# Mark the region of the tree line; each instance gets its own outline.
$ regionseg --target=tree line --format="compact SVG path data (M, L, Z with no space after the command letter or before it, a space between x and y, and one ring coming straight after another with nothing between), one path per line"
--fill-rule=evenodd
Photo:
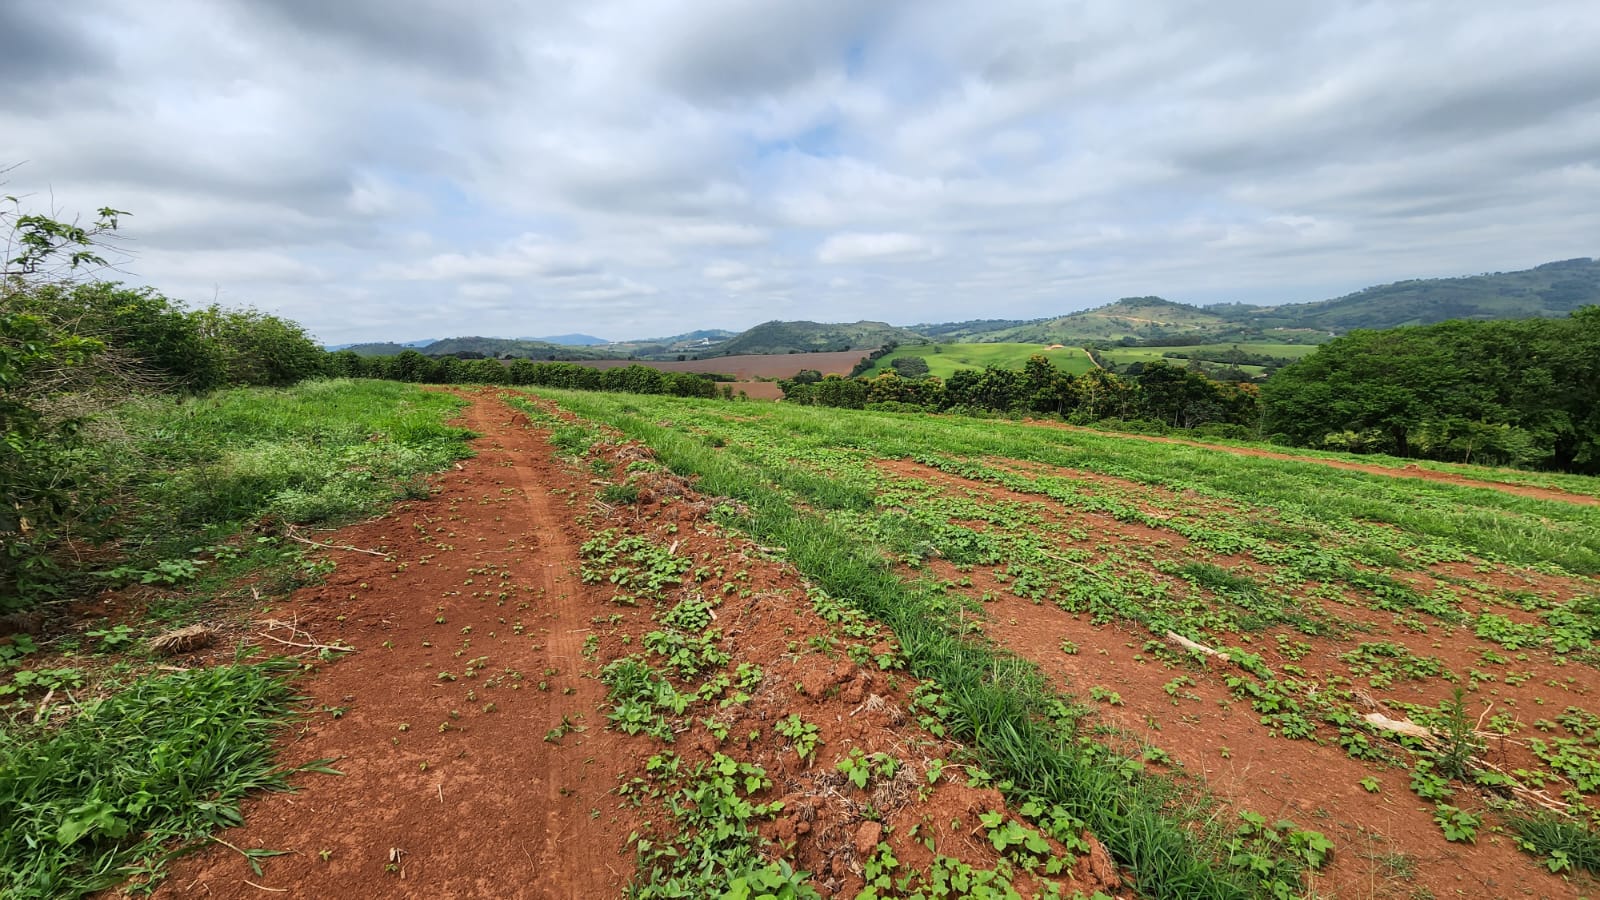
M94 541L114 518L114 476L93 449L115 439L115 406L133 397L155 393L192 394L229 386L285 386L325 371L325 352L294 322L250 309L186 308L151 289L77 279L106 265L97 245L116 228L118 211L104 209L93 226L79 226L19 211L0 211L6 254L0 261L0 498L0 613L17 597L49 589L55 578L51 549L67 540Z
M1600 473L1600 306L1589 306L1560 319L1457 321L1376 331L1356 331L1321 346L1303 360L1278 371L1262 388L1266 430L1298 446L1464 462L1541 467L1591 474Z
M715 375L663 371L638 364L601 369L570 362L537 362L529 360L462 359L450 356L430 357L411 349L390 357L362 356L347 350L329 354L325 363L327 374L346 377L372 378L431 384L489 384L513 386L536 386L571 389L709 398L733 396L731 387L718 385Z
M1077 376L1057 367L1042 355L1033 355L1020 371L994 367L958 371L946 380L935 376L907 377L893 370L871 378L844 378L837 376L779 381L787 402L843 408L871 408L937 412L1050 415L1079 424L1112 420L1126 424L1143 422L1150 428L1205 429L1212 433L1241 438L1255 435L1261 418L1258 389L1253 385L1220 382L1159 360L1144 365L1136 375L1118 375L1098 368Z

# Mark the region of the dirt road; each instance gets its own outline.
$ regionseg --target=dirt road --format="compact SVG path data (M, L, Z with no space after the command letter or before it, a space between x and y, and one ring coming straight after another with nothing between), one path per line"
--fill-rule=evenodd
M297 775L298 793L267 795L245 804L246 826L220 835L236 847L289 851L263 861L264 875L254 875L237 852L218 843L176 865L159 896L261 898L263 888L298 897L552 897L620 895L634 861L621 851L631 823L618 817L613 789L618 737L602 728L602 685L579 675L582 635L602 599L578 581L577 538L564 494L551 493L574 479L550 459L550 446L529 430L507 428L513 412L485 398L475 398L464 423L484 436L474 443L479 454L438 479L435 497L401 504L385 517L341 531L334 542L387 553L332 552L337 568L326 584L298 591L288 607L269 611L324 642L343 641L357 650L301 682L315 710L287 743L280 758L292 764L327 757L344 776ZM585 727L556 742L543 738L564 720Z
M258 611L259 618L288 621L319 644L343 643L355 651L325 664L303 654L317 669L300 681L312 711L281 747L285 765L325 759L344 775L296 774L297 793L260 796L244 804L245 824L172 866L161 897L252 898L274 893L297 897L553 898L622 896L636 869L630 835L670 841L677 835L667 804L615 790L653 777L646 762L659 753L679 759L685 772L729 753L765 772L762 802L777 801L760 825L761 853L780 854L826 896L853 896L862 886L863 861L889 849L908 872L930 865L935 851L989 871L1000 864L979 817L1006 805L996 789L969 785L959 766L942 767L954 748L907 714L918 681L892 668L897 648L876 626L817 611L809 584L768 549L709 524L710 502L658 465L632 477L637 502L601 504L595 489L651 456L647 448L611 440L569 460L557 456L546 430L488 388L471 393L464 423L477 432L476 455L435 479L435 494L328 537L336 567L326 583L297 591L285 607ZM705 639L726 655L718 685L684 683L681 689L700 698L660 738L607 731L600 671L609 661L638 655L666 609L685 603L714 607ZM583 584L579 570L584 540L610 541L621 534L649 541L689 573L652 596L621 597L612 583ZM1083 832L1089 851L1075 858L1052 839L1051 852L1071 862L1061 875L1081 890L1116 892L1117 870L1093 835ZM868 794L851 791L837 764L851 755L891 754L900 767ZM803 754L772 725L788 716L811 727L812 748ZM243 852L276 851L254 873ZM740 677L738 696L724 697L731 673ZM1026 872L1015 882L1026 894L1034 884Z

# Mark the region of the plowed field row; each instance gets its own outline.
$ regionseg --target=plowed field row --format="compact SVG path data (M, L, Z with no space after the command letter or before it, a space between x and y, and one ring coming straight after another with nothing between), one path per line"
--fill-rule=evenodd
M1428 482L1028 425L864 412L722 405L688 401L560 395L561 406L651 444L669 465L745 502L781 496L818 528L835 529L878 555L905 585L946 596L973 636L1032 665L1051 685L1096 710L1081 731L1220 802L1216 819L1291 820L1331 836L1336 849L1304 885L1334 896L1582 897L1595 889L1592 869L1600 778L1600 510L1552 496L1519 496L1465 484ZM827 583L827 565L794 559L805 574ZM1138 867L1125 846L1102 835L1124 866Z

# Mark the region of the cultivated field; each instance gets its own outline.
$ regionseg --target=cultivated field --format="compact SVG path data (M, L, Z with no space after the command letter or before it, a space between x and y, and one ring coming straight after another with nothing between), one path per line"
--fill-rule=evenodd
M1078 347L1061 347L1032 343L958 343L948 344L902 346L879 360L867 376L891 370L893 361L900 358L921 357L927 361L930 374L947 379L957 371L964 369L980 369L991 366L1008 369L1021 369L1031 355L1042 355L1062 370L1075 374L1089 371L1094 365L1085 352Z
M1030 662L1048 683L1088 706L1078 730L1220 801L1225 812L1288 820L1324 832L1336 848L1310 883L1336 896L1571 896L1588 889L1568 879L1580 854L1594 853L1593 839L1563 816L1594 820L1600 783L1600 670L1600 507L1520 496L1486 480L1481 487L1330 469L1319 463L1237 456L1196 447L1001 423L936 417L724 405L572 394L558 402L655 446L675 468L702 473L707 488L749 501L769 494L804 508L809 526L892 561L905 589L995 648ZM1138 860L1138 849L1091 815L1082 815L1119 860ZM828 589L844 588L825 554L800 570ZM996 752L977 731L979 759Z
M775 383L755 381L755 379L791 378L803 370L813 370L826 374L847 375L868 352L851 350L838 352L729 356L679 362L612 360L576 361L581 365L603 370L631 365L640 365L664 371L724 374L736 377L735 390L742 390L753 399L779 399L783 395Z
M1 741L0 798L25 814L1 828L4 887L19 897L68 896L161 871L148 862L183 838L205 843L155 878L157 896L907 897L1575 897L1595 894L1600 776L1600 508L1594 479L1452 467L1384 468L1016 422L580 392L421 388L336 380L149 408L136 437L165 447L173 434L208 435L147 498L207 537L160 551L170 560L119 576L118 590L73 610L83 626L27 650L1 646L16 736ZM158 654L143 639L194 622L209 628L209 646ZM180 811L157 828L124 801L145 791ZM334 532L289 524L355 514L376 516ZM76 703L120 686L125 703L83 712ZM288 781L298 793L253 793L229 829L237 796ZM288 669L305 702L285 729ZM472 430L471 457L456 461L460 426ZM175 803L196 786L216 804Z

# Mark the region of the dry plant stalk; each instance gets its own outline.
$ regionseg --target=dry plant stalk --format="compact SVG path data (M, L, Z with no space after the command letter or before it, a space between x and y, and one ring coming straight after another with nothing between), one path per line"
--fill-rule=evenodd
M218 631L215 627L204 624L194 624L161 634L149 641L149 647L152 652L168 656L191 652L211 646L215 641Z

